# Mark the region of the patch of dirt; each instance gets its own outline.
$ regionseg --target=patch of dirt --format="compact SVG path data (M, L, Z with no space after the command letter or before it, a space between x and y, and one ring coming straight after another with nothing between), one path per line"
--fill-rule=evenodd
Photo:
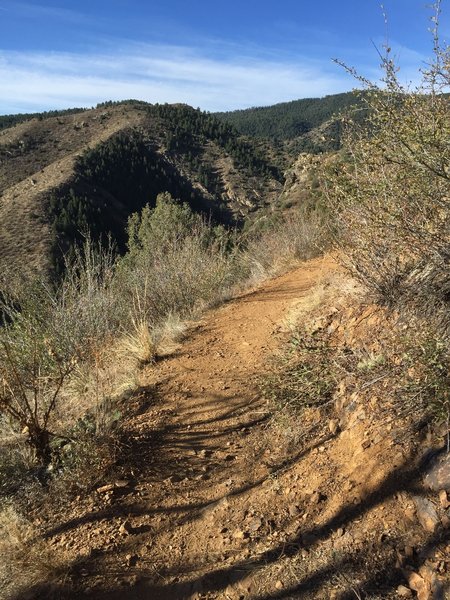
M355 403L350 390L343 390L327 413L316 409L305 411L302 423L290 423L302 436L288 439L287 430L271 419L270 408L259 392L258 380L269 370L270 361L289 335L289 323L299 319L310 320L320 312L341 342L363 322L379 323L372 308L365 307L355 317L347 307L349 283L330 257L315 259L209 313L174 354L148 369L143 408L124 424L123 443L126 450L113 477L86 498L78 498L47 526L47 535L57 552L65 554L71 566L71 584L55 592L65 598L189 599L350 598L396 598L400 597L445 598L444 584L449 572L450 545L447 509L436 507L439 523L427 532L418 522L412 494L421 493L416 463L410 457L416 446L382 430L376 420L376 408ZM374 335L369 327L361 336Z

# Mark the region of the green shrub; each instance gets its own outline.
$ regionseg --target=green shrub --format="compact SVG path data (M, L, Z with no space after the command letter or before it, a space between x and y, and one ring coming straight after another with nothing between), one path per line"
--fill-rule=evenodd
M168 317L175 315L188 319L200 309L215 303L233 286L235 275L233 254L228 251L229 236L221 227L212 228L208 222L193 213L187 205L177 203L167 194L158 195L156 208L145 207L140 214L135 214L130 218L128 230L129 237L128 252L119 263L118 274L119 285L127 296L133 323L145 322L154 327L161 325Z
M264 381L263 387L266 396L274 402L279 408L286 408L293 413L299 413L306 408L325 405L331 401L335 389L338 382L339 371L336 364L336 356L338 351L330 343L328 335L321 330L317 332L311 333L303 329L298 329L291 338L289 349L282 357L274 373Z

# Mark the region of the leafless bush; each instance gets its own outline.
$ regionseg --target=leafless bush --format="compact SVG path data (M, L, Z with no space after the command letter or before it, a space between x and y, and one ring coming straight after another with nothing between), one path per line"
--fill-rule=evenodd
M109 290L112 264L111 257L94 249L88 241L83 253L79 253L68 269L67 275L60 288L56 289L44 280L38 279L20 298L4 300L2 307L4 322L0 332L0 409L3 415L22 432L33 449L38 463L46 465L51 461L52 439L62 433L57 429L59 407L65 386L81 361L92 361L93 349L104 340L112 325L112 320L115 313L112 309L114 301Z
M421 84L410 90L399 81L398 69L387 45L384 54L380 54L384 82L380 86L364 79L353 70L346 67L369 90L362 96L368 107L369 121L361 127L349 120L345 140L346 160L337 168L326 175L329 197L337 215L339 238L338 242L344 253L346 263L355 275L382 300L390 304L415 306L418 312L439 313L440 328L448 333L450 325L449 295L450 273L448 266L450 258L450 148L448 141L450 126L449 97L444 94L450 83L450 49L440 44L438 32L440 2L436 2L433 20L433 57L428 67L423 71Z

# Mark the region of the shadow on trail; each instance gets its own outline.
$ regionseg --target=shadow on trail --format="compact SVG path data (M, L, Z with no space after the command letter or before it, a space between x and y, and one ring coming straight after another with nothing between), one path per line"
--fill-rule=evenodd
M21 600L26 597L101 600L126 598L130 600L187 600L197 591L215 598L224 598L227 586L238 584L262 569L277 563L281 557L300 558L300 551L312 552L331 537L338 528L347 528L379 504L401 492L420 494L424 489L419 485L427 459L423 459L419 464L411 468L400 467L393 470L377 488L356 504L345 505L321 526L305 527L303 522L292 518L291 523L299 523L298 533L283 543L272 543L271 547L255 557L222 566L210 562L208 575L190 578L188 574L205 568L205 564L179 564L175 567L158 573L138 566L129 568L121 567L111 570L110 555L124 552L127 544L113 550L99 550L95 556L75 561L71 566L71 577L75 585L49 588L43 588L24 592L10 600ZM242 440L245 436L243 429L253 430L264 425L267 415L251 419L247 417L259 407L257 401L250 404L243 402L226 410L227 398L220 395L209 395L208 402L215 406L223 404L225 409L214 417L189 423L191 429L184 423L164 422L138 436L127 430L123 431L123 454L119 459L119 464L129 466L138 481L152 482L156 488L172 477L177 477L177 485L182 485L182 477L188 475L186 486L199 484L193 479L205 464L215 468L215 481L228 478L229 466L214 455L216 451L225 447L224 441L235 435ZM159 504L144 498L136 498L132 492L116 499L113 504L59 524L47 532L47 538L67 532L85 524L121 516L177 515L177 524L187 523L200 519L205 511L224 498L238 497L261 485L268 479L288 469L309 453L333 437L328 435L273 466L270 473L206 501L179 503L169 501ZM338 597L342 600L355 597L352 579L355 568L363 568L367 552L377 552L377 546L372 544L355 552L343 552L332 561L306 574L300 573L296 585L264 595L254 596L258 600L316 597L324 586L337 577L348 579L349 584ZM396 564L396 558L393 551L390 557L357 586L362 598L366 594L377 593L390 594L400 584L405 584L404 576ZM432 552L450 541L450 530L440 527L430 536L419 550L411 566L418 569ZM103 581L112 581L114 577L136 576L138 581L116 589L96 587L87 594L83 592L82 573L87 572L86 586L100 569ZM176 524L167 521L151 527L152 535L158 535ZM149 405L163 407L156 389L152 391L153 396ZM198 455L203 447L212 453L211 457ZM198 427L221 425L217 432ZM228 419L239 419L224 427Z
M255 558L238 562L230 566L215 568L205 576L180 582L172 580L188 575L182 564L175 570L161 574L161 582L156 584L145 579L155 579L154 574L136 570L141 582L126 589L126 597L131 600L158 599L183 600L191 597L194 592L212 595L217 598L222 598L228 586L241 582L261 569L275 563L282 557L295 557L301 551L312 551L331 536L340 527L348 527L377 505L401 492L423 493L423 489L419 483L425 464L421 463L415 468L397 468L371 493L357 504L343 506L339 512L322 525L303 529L286 543L275 545ZM353 583L355 568L364 568L367 552L377 552L377 546L372 544L353 553L347 552L304 576L300 575L297 585L263 595L257 596L258 600L298 598L314 598L324 586L337 577L349 581L347 589L343 589L337 598L344 600L355 597L355 586L362 599L373 592L387 595L395 590L398 585L405 584L405 577L396 562L395 551L362 582ZM417 570L436 549L442 547L450 541L450 530L440 526L417 551L417 557L411 560L411 567ZM97 591L88 597L100 600L123 598L124 589ZM70 599L83 598L82 594L64 592L62 597ZM262 484L263 479L233 493L237 495L254 486ZM295 462L313 448L309 448L291 459ZM172 508L192 510L193 506ZM384 543L378 541L379 548Z

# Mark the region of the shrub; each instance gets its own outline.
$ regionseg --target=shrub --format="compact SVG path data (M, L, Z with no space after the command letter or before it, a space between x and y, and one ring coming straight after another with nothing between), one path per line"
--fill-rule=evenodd
M155 209L146 206L140 214L133 215L129 222L129 251L120 262L118 279L121 289L125 290L131 310L131 319L135 331L141 331L145 324L152 328L158 327L170 316L177 315L183 318L189 318L202 308L216 302L233 283L233 258L227 250L228 236L222 228L214 228L199 216L194 214L187 205L179 205L167 194L159 195Z
M38 463L46 465L51 461L52 438L61 433L52 429L57 423L57 415L64 388L80 361L92 360L94 348L104 340L111 331L115 304L110 289L110 282L112 275L112 255L95 250L88 239L82 252L77 252L74 261L68 266L66 278L57 290L41 278L15 300L5 299L3 306L4 323L0 331L0 409L26 436L35 453Z
M369 90L362 97L368 108L368 120L364 126L348 121L344 138L346 158L339 167L325 174L329 198L337 214L339 237L338 242L349 268L381 300L392 305L399 303L418 306L422 314L439 315L441 329L449 330L450 273L448 269L450 254L450 148L448 141L450 130L449 96L443 93L450 83L450 50L439 43L438 28L439 2L434 19L434 54L430 65L422 73L422 82L411 90L400 82L397 67L388 46L382 56L383 85L373 84L349 69Z
M286 269L299 260L306 260L318 255L326 244L324 233L324 215L317 210L299 209L269 224L254 233L250 232L243 243L243 251L241 257L241 265L246 278L257 280L267 277Z
M328 334L321 330L312 333L298 327L291 338L289 351L283 354L274 374L267 379L264 384L265 393L279 407L288 409L293 413L300 413L306 408L323 406L331 401L338 380L339 370L337 363L338 350L331 345Z

